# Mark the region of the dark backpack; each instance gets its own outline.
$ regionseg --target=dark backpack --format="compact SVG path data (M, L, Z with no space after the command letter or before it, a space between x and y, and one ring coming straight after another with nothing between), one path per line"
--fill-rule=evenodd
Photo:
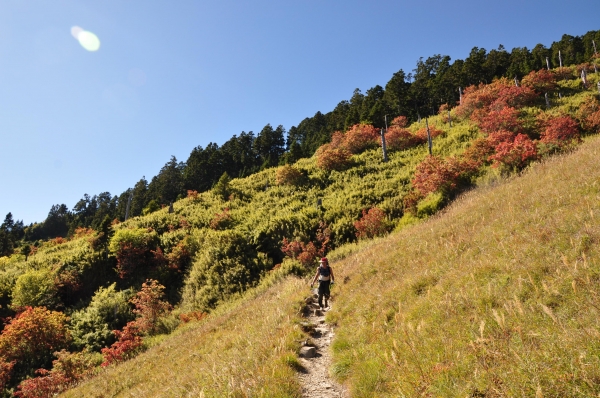
M325 277L329 277L331 273L331 270L329 266L325 267L319 267L319 273L320 275Z

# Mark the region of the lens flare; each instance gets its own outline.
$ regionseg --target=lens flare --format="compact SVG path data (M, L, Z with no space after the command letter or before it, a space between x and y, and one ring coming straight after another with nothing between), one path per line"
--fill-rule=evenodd
M73 26L71 29L71 33L73 37L77 39L82 47L88 51L92 52L97 51L100 47L100 41L96 35L92 32L86 31L82 28L78 26Z

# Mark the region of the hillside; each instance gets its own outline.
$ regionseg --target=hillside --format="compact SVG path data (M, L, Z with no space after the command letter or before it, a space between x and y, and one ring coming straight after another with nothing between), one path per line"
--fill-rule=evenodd
M524 337L504 323L512 308L524 317L536 308L564 329L556 314L566 293L548 281L540 286L554 299L542 301L538 285L551 263L542 243L560 239L563 213L558 215L557 228L536 225L552 217L535 218L544 207L536 203L534 217L515 213L514 222L529 222L519 228L490 221L527 209L527 200L511 201L524 193L505 193L497 187L498 208L470 210L479 223L459 229L470 222L466 215L452 222L458 230L433 230L447 216L419 225L473 186L492 186L524 171L526 176L507 183L508 187L541 171L553 156L573 151L600 130L600 105L596 92L597 74L590 74L585 87L578 75L590 65L573 67L530 72L520 83L505 79L466 88L458 107L441 107L437 116L408 125L405 117L394 118L386 133L390 161L383 162L378 130L370 124L357 124L344 133L338 131L313 157L234 180L224 175L212 190L201 193L190 191L188 197L160 210L122 222L104 219L97 231L80 227L71 239L56 238L33 248L31 252L0 258L0 302L6 321L0 337L0 380L5 396L15 391L23 397L44 387L47 396L96 373L109 374L117 363L134 358L122 366L141 366L134 357L149 348L149 366L169 366L170 351L182 350L178 337L191 341L202 336L198 354L209 361L202 372L215 376L197 386L195 373L180 373L183 389L198 388L210 396L232 393L295 396L300 390L297 382L288 379L299 366L295 355L300 341L307 338L300 317L307 292L301 290L302 281L285 276L303 277L315 267L317 258L327 253L340 269L339 305L327 317L339 327L334 347L334 371L356 396L404 392L411 395L426 391L492 394L496 389L516 394L508 381L491 387L489 357L480 358L490 345L487 333L495 330L487 312L491 311L508 345L518 334L522 350ZM380 377L385 367L401 366L401 374L415 366L421 376L404 384ZM125 379L112 377L100 391L125 388L120 383L146 384L147 372L126 372ZM383 260L370 260L359 267L356 258L372 256L370 239L393 231L387 253L380 247L374 249ZM524 267L522 249L538 267L519 274L507 274L510 264ZM449 351L437 339L437 325L447 325L450 341L459 351ZM479 341L465 340L463 312L479 331ZM220 380L215 354L224 365L234 363L227 380ZM429 333L430 344L414 344L413 326L417 333ZM245 375L257 371L262 383L250 385ZM484 363L473 378L467 372L478 359ZM585 242L585 250L592 250L594 237L573 236ZM400 355L403 340L417 362ZM516 307L505 307L501 293L510 294ZM549 212L562 206L559 199L545 203ZM550 381L537 380L544 392L556 379L548 375ZM576 259L561 248L565 264ZM439 304L425 302L431 298L447 304L442 314ZM167 380L139 388L163 388ZM526 237L535 248L518 248ZM469 281L456 261L467 264ZM479 242L477 226L496 229L483 231ZM571 288L576 296L582 289L577 282ZM566 178L559 183L572 184L579 180ZM428 154L428 135L432 141L432 155ZM391 332L404 331L405 341ZM506 287L519 280L518 290ZM462 385L468 380L480 380L476 384ZM460 309L446 308L458 301ZM457 281L445 281L456 272ZM537 200L545 194L528 194ZM435 247L435 257L425 249ZM481 275L472 271L481 265Z
M339 282L334 291L335 306L326 319L337 326L332 373L347 385L354 397L391 396L590 396L598 394L599 315L600 301L596 286L600 270L597 244L600 234L596 220L600 212L600 172L597 167L600 139L592 138L573 153L548 160L507 181L466 193L439 216L374 241L348 246L329 254ZM303 282L292 277L274 283L223 309L199 324L192 324L133 360L101 372L98 377L67 393L66 396L118 396L132 393L138 396L299 396L299 385L294 382L295 354L301 340L299 310L308 291Z
M18 252L39 241L61 237L71 237L78 227L98 229L105 217L124 221L127 217L144 215L185 197L188 190L203 192L211 189L225 172L231 177L244 177L269 167L285 164L292 164L301 158L310 158L324 144L329 142L336 131L346 132L358 123L366 123L378 129L385 127L386 115L388 122L399 116L404 116L412 123L426 116L434 116L442 105L446 104L452 108L460 101L459 89L502 78L521 80L532 72L548 67L558 69L563 66L570 68L587 64L588 71L598 68L595 43L600 43L600 31L590 31L581 36L564 35L550 45L538 44L534 48L516 47L509 51L502 46L489 50L475 46L466 59L452 59L447 55L438 54L419 59L412 71L399 70L384 84L374 86L362 92L357 87L351 97L339 101L334 109L324 109L306 117L294 126L286 128L269 124L259 131L240 132L220 145L212 142L193 148L185 161L179 161L173 156L152 178L143 177L121 193L104 192L93 195L84 194L70 209L65 203L52 206L45 221L26 226L18 220L19 214L8 213L0 228L0 256ZM221 138L227 132L212 132ZM550 91L550 100L559 93Z

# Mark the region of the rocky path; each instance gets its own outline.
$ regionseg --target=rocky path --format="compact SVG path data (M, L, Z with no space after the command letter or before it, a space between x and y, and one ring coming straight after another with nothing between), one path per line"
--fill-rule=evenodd
M303 325L305 330L309 332L311 338L306 341L300 353L300 363L304 370L299 374L299 378L302 385L303 397L310 398L341 398L348 397L342 386L333 381L329 374L329 370L331 366L331 355L329 347L334 335L334 329L324 322L325 315L325 311L320 311L316 297L307 298L307 306L305 312L306 320Z

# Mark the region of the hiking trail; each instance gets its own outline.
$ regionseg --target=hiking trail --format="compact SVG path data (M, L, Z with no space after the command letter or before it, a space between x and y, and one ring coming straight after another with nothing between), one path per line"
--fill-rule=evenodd
M315 296L313 295L306 299L306 305L304 313L306 320L303 324L304 330L308 332L311 336L305 343L300 352L300 356L299 361L303 368L299 373L299 377L302 387L302 396L306 398L344 398L348 396L344 388L333 380L330 376L329 371L332 362L331 358L330 345L334 335L333 327L325 323L325 311L320 310Z

